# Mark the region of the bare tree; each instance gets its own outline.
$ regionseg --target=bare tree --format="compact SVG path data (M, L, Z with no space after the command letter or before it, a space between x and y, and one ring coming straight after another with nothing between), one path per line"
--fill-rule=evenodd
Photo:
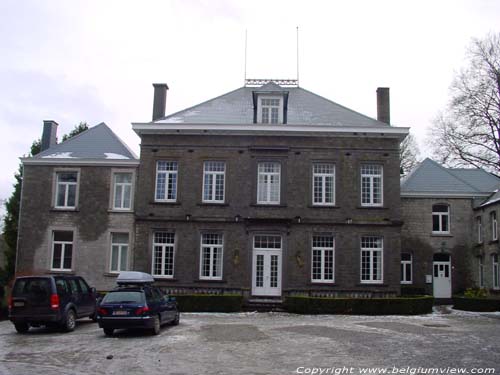
M400 147L400 162L401 174L404 175L408 174L419 162L419 157L420 153L418 145L415 139L412 134L408 134L408 136L401 142Z
M431 144L433 149L434 157L444 164L451 166L468 166L481 167L495 174L500 174L500 33L486 35L485 39L473 39L467 54L469 61L468 66L462 70L455 78L451 87L451 99L446 111L438 116L431 131Z

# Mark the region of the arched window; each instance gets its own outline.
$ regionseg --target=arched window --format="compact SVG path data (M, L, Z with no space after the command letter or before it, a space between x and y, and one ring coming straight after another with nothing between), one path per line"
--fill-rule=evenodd
M432 232L439 234L450 234L450 217L449 206L445 204L436 204L432 206Z

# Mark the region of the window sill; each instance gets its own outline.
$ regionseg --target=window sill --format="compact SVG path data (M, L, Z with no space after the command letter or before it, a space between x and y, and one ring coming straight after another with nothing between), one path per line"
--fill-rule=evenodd
M494 244L499 242L499 240L497 239L495 240L493 240L489 241L489 244Z
M75 271L71 270L52 270L52 269L48 271L51 275L52 274L58 275L56 274L66 275L70 274L71 275L75 274Z
M118 277L119 273L107 272L106 271L103 275L106 277L111 277L115 278Z
M149 204L152 205L165 205L176 206L180 206L181 204L181 202L177 201L173 202L175 201L170 202L166 201L150 201Z
M432 232L431 235L431 237L452 237L454 236L450 233L442 233Z
M257 203L253 203L249 205L252 207L265 208L285 208L288 206L284 204L267 204Z
M311 204L307 206L308 208L317 209L339 209L340 207L341 206L333 205L317 205Z
M176 282L179 280L172 277L161 276L153 275L154 280L157 281L169 281Z
M309 286L318 286L333 287L338 285L333 281L310 281Z
M223 202L217 203L219 202L201 202L196 205L204 207L205 206L214 207L227 207L230 205L227 203Z
M365 206L361 205L356 207L358 209L373 209L388 210L389 208L390 207L382 206Z
M112 209L108 209L108 213L126 213L131 214L129 213L134 213L134 210L122 210Z
M401 281L400 284L403 285L411 285L414 283L412 282L405 281L407 282Z
M49 210L52 212L79 212L79 209L77 208L59 208L53 207Z
M389 285L385 284L382 282L362 282L360 283L355 286L362 287L372 286L377 287L389 287Z
M227 283L227 281L223 279L196 279L192 281L196 283L216 283L220 284Z

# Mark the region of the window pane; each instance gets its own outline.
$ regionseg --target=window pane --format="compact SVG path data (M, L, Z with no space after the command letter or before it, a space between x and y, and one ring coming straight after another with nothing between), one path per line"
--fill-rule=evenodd
M130 208L131 206L131 185L125 185L124 189L123 208Z
M119 250L119 246L115 245L112 246L111 263L111 271L119 271L118 266Z
M54 231L54 241L63 242L72 242L73 240L73 232L69 231Z
M432 216L433 222L433 231L438 232L440 231L440 216L438 215L434 215Z
M122 196L123 185L116 185L115 188L115 196L114 207L117 208L121 208Z
M433 212L448 212L448 206L446 205L433 205Z
M126 245L122 245L121 247L120 270L126 270L127 268L128 250L128 246Z
M67 206L70 207L75 207L76 203L76 185L69 185L68 187L68 191Z
M66 269L71 269L72 267L72 245L70 244L65 244L64 247L64 264L63 268Z
M132 179L132 174L130 173L115 173L115 182L118 183L131 183Z
M54 244L53 247L53 257L52 268L56 269L61 267L62 246L62 244Z
M75 172L59 172L58 174L57 172L58 181L61 182L71 182L76 183L77 181L77 173Z

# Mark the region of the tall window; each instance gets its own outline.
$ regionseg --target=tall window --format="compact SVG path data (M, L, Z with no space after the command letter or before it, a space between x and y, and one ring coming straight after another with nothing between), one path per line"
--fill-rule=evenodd
M114 192L113 205L113 209L118 210L131 210L132 192L132 173L120 172L113 174Z
M479 256L479 287L482 288L484 287L484 263L482 255L480 258Z
M383 241L382 237L374 236L366 236L361 238L361 283L381 283L383 279L382 275L383 271Z
M203 190L203 202L224 203L225 173L225 163L217 161L208 161L204 163Z
M412 254L408 253L402 253L401 256L401 284L412 284Z
M313 205L335 205L335 167L333 164L319 163L313 165Z
M312 253L312 282L334 282L334 237L331 235L324 235L320 236L313 236Z
M210 234L202 234L200 273L200 279L209 279L222 280L223 242L222 234Z
M158 201L175 202L177 199L177 187L178 167L178 163L175 161L158 161L157 164L156 183L156 187L155 200Z
M444 204L437 204L432 206L432 221L433 225L432 230L433 233L442 234L446 234L450 233L449 224L450 215L449 212L449 206Z
M361 168L361 200L362 206L382 206L383 202L382 185L382 165L363 165Z
M496 211L494 211L490 213L491 231L492 236L492 240L497 240L498 238L497 218L497 216Z
M154 276L161 277L172 278L174 269L174 258L175 238L175 234L170 232L155 232L153 242L153 256L152 273Z
M56 201L55 208L75 208L76 206L77 187L78 181L78 172L70 172L56 172Z
M73 246L73 231L53 231L52 236L52 265L51 269L61 271L68 271L72 270Z
M261 98L260 101L261 106L260 110L261 114L261 123L266 124L277 124L281 122L281 99L277 98Z
M124 271L128 269L128 257L129 241L129 237L128 233L111 233L111 251L110 268L110 272L117 272Z
M477 236L477 241L478 243L482 243L483 241L483 235L482 222L482 218L483 217L479 216L477 217L476 218Z
M500 271L498 259L499 258L498 254L493 254L492 257L493 284L493 288L496 289L500 289Z
M281 167L280 163L276 162L264 162L258 164L258 180L257 203L260 204L280 204L280 181Z

